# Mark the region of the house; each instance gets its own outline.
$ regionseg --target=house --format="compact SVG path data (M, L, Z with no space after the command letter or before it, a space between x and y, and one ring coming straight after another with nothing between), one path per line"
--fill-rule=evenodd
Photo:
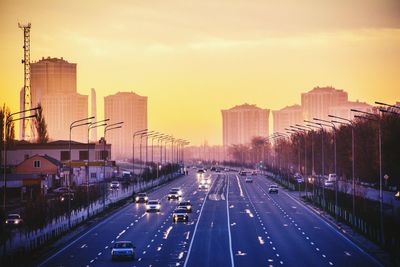
M27 176L32 175L32 179L25 179L23 185L39 186L40 190L47 190L48 188L60 186L61 185L60 176L60 172L63 165L61 162L54 158L47 155L34 155L24 160L19 164L15 168L14 173L18 175L23 175ZM37 177L41 177L41 179L37 179Z

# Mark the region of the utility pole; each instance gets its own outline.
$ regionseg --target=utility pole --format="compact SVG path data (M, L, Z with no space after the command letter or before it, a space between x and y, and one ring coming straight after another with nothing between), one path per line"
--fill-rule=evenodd
M21 61L22 64L24 64L24 72L23 105L20 110L27 110L31 109L31 90L30 67L30 35L31 23L23 24L18 23L18 27L23 30L24 36L24 43L23 47L24 51L24 57ZM22 119L22 135L21 133L22 140L28 140L33 138L33 125L30 120L26 119ZM27 114L30 115L32 114Z

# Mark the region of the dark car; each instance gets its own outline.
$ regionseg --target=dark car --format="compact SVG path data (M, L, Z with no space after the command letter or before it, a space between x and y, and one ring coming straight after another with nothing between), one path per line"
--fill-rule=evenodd
M23 220L21 216L18 214L9 214L6 219L5 222L6 225L9 226L21 226L23 224Z
M127 259L134 260L136 256L134 251L135 247L132 243L131 241L118 241L114 243L114 244L111 251L112 260L121 259Z
M59 196L59 200L62 202L65 202L69 200L72 201L74 200L74 193L68 192L70 193L64 193Z
M178 204L178 209L184 209L187 211L185 212L191 213L192 211L192 205L190 201L183 201Z
M146 193L138 193L136 197L135 198L135 203L147 203L148 201L148 197Z
M189 218L188 214L187 213L186 209L178 208L174 211L172 219L174 223L175 222L180 222L178 221L184 222L188 222Z

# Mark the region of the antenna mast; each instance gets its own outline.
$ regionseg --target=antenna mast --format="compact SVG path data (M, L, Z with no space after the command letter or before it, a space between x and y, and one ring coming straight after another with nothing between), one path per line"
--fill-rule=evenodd
M23 45L24 53L24 59L21 61L24 66L24 94L23 105L22 110L27 110L31 108L31 90L30 67L30 35L31 23L26 24L22 24L18 23L19 28L23 29L24 35L24 47ZM32 138L33 129L30 120L26 119L22 119L22 140L28 140Z

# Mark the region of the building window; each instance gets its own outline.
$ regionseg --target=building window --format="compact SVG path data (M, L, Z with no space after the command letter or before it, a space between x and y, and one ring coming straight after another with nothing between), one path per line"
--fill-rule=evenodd
M80 161L87 160L88 160L88 151L84 150L83 151L79 151L79 159Z
M40 168L41 164L40 160L35 160L33 163L34 168Z
M61 151L60 154L60 160L63 161L70 160L70 152L68 151Z

